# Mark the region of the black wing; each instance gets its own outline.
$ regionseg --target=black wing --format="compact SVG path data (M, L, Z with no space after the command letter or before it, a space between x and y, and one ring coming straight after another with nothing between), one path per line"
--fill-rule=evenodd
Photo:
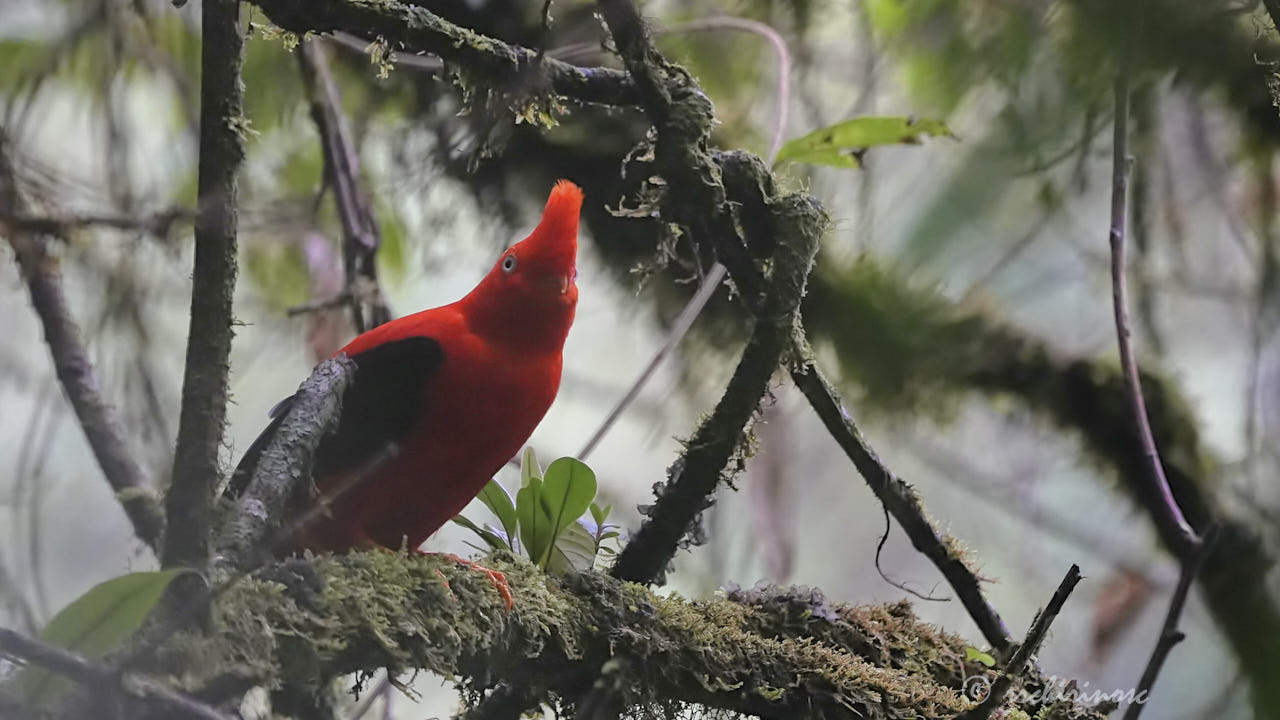
M337 431L322 440L316 455L313 473L316 477L338 474L358 468L368 462L390 442L401 442L422 414L425 388L444 360L443 348L434 338L416 336L382 344L351 357L356 367L355 376L345 392ZM238 497L245 491L262 454L292 407L293 395L278 403L269 414L273 420L246 451L235 471L225 492L228 497Z

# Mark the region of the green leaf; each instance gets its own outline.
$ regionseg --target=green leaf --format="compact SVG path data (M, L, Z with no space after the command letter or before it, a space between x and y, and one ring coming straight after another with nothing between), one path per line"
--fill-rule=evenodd
M538 463L535 452L532 447L526 447L522 455L521 466L521 487L527 487L530 483L531 479L535 478L542 479L543 473Z
M480 527L470 520L462 515L458 515L451 519L454 523L474 532L477 535L493 550L511 550L510 546L501 536L489 529Z
M597 545L591 534L581 521L574 521L564 528L555 541L548 565L548 570L553 573L580 572L590 570L594 566Z
M119 646L124 640L139 628L158 602L173 579L190 571L184 567L165 571L135 572L108 580L93 587L54 616L41 633L41 639L50 644L79 654L91 659L102 657ZM43 668L32 666L24 670L20 682L28 702L34 706L42 706L54 699L69 686L69 682Z
M559 536L560 532L575 522L589 507L596 494L597 484L594 472L584 463L572 457L561 457L550 464L544 476L541 497L551 523L550 536L553 540Z
M510 496L505 489L496 479L492 479L481 491L477 498L496 516L508 538L515 537L518 522L516 509Z
M996 662L995 658L991 655L981 651L974 647L966 647L966 661L977 661L989 668L994 666Z
M542 482L539 478L531 477L528 484L519 490L516 498L516 508L519 526L519 535L529 559L544 569L546 568L545 558L552 543L551 522L542 500Z
M598 527L603 527L612 509L612 505L610 504L602 508L598 503L592 502L589 507L590 512Z
M789 141L782 146L775 160L775 165L787 161L851 168L860 168L862 155L868 148L891 144L918 144L924 136L955 137L941 120L894 116L868 116L854 119L835 124Z

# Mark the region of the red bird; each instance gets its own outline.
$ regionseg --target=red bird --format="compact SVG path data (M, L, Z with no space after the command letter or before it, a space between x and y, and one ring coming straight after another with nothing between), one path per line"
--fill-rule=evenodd
M358 369L345 394L338 429L319 443L313 473L321 497L358 471L369 471L350 492L334 501L326 516L309 525L292 543L293 549L340 551L361 547L416 548L473 499L498 470L519 451L556 397L562 370L562 350L575 313L578 294L575 263L582 190L563 179L553 187L538 227L525 239L507 250L474 290L456 302L400 318L362 334L341 349ZM227 491L234 496L242 493L264 448L288 410L288 399L273 411L273 422L246 452ZM393 458L366 470L391 442L399 451Z

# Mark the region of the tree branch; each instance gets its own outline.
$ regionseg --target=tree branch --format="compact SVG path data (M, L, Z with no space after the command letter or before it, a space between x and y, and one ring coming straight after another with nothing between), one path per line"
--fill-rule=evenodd
M158 653L164 670L213 703L224 701L205 685L232 667L259 684L319 693L335 676L386 668L393 674L415 669L471 679L474 694L495 681L547 687L567 710L582 688L583 677L614 657L627 669L618 680L625 706L675 708L683 702L771 718L812 717L838 718L951 717L971 706L959 693L964 676L982 671L976 661L966 661L966 642L915 620L905 603L884 608L829 605L813 590L773 589L696 602L661 595L592 572L555 578L520 560L495 556L488 565L505 573L517 602L512 613L485 576L438 557L372 551L273 565L223 595L216 609L216 633L210 637L183 634Z
M253 0L272 22L282 28L299 34L343 31L381 40L400 49L431 53L482 75L496 88L526 87L532 71L537 73L536 87L580 101L613 105L633 105L636 101L635 89L626 74L613 69L577 67L549 57L538 58L535 51L503 42L453 24L424 8L389 0L371 3L354 0Z
M48 669L72 679L83 686L91 693L108 693L117 698L133 697L142 703L142 710L170 718L188 718L194 720L230 720L230 716L194 699L149 679L133 674L127 674L93 663L78 655L4 628L0 628L0 653Z
M1192 585L1201 570L1217 536L1217 525L1209 527L1199 540L1194 552L1183 560L1178 583L1172 596L1158 639L1138 684L1135 702L1131 703L1123 716L1123 720L1138 720L1158 676L1171 650L1186 637L1177 627Z
M672 467L670 483L660 490L643 526L629 539L610 572L618 579L648 584L659 581L683 538L690 533L700 514L710 503L710 496L725 477L726 466L744 440L744 429L756 411L797 327L800 303L819 240L826 225L826 215L809 196L791 195L770 203L780 235L774 255L770 289L757 316L755 328L733 376L713 413L703 422L689 442L687 450Z
M1111 265L1113 308L1120 359L1133 419L1148 466L1150 482L1161 501L1149 508L1156 524L1161 526L1165 537L1178 539L1172 548L1179 559L1194 554L1199 541L1185 517L1169 485L1152 432L1146 408L1136 361L1132 353L1125 269L1125 238L1129 166L1127 125L1129 110L1128 70L1121 66L1115 82L1115 112L1113 142L1113 161L1109 240L1111 252Z
M386 304L378 281L376 255L381 243L380 231L366 194L360 190L360 166L359 157L342 115L337 89L329 70L326 49L320 41L304 42L296 54L309 98L312 118L320 137L327 180L334 193L335 202L343 229L343 250L346 294L356 329L360 333L389 321L392 315Z
M0 221L15 229L38 234L61 236L83 227L98 226L119 230L145 232L160 238L168 238L175 224L192 220L195 216L194 210L182 207L174 207L142 216L105 215L93 214L55 216L55 215L36 216L16 213L0 212Z
M957 720L986 720L1004 704L1005 696L1026 669L1032 656L1037 653L1047 634L1052 623L1061 610L1069 596L1081 579L1080 567L1073 564L1055 592L1049 603L1035 618L1023 643L1019 646L979 706L961 715Z
M4 227L43 329L59 382L76 415L99 465L131 522L137 537L153 549L158 549L164 520L152 486L135 456L114 407L103 398L98 377L80 337L80 331L72 317L62 290L57 260L48 254L41 239L21 227L8 226L0 219L0 227ZM0 214L13 215L21 212L23 203L18 187L7 138L0 128Z
M218 564L241 570L261 565L270 556L289 512L307 506L312 485L311 473L315 451L323 437L336 429L341 409L343 394L355 375L355 365L343 355L320 363L292 398L290 404L266 448L257 460L244 491L234 501L234 509L219 529L217 545Z
M677 192L664 195L661 208L663 218L690 228L693 242L713 248L719 261L725 265L747 308L758 314L763 281L751 252L765 252L777 239L772 236L776 229L763 213L762 199L772 196L772 177L759 159L744 153L720 153L713 156L708 149L712 112L709 101L693 79L679 67L670 65L653 47L634 5L628 0L599 0L599 6L626 66L633 77L643 105L658 132L654 154L656 169ZM826 381L812 359L802 331L797 329L793 342L792 378L882 503L897 520L917 548L933 561L954 589L988 642L999 651L1007 650L1011 638L996 610L984 599L978 578L966 565L951 541L933 528L914 489L891 473L864 441L831 385ZM743 242L728 201L741 204L742 226L754 233Z
M167 531L161 559L164 567L185 566L201 569L208 563L210 535L209 512L220 477L219 453L224 429L228 387L229 357L233 332L233 296L236 277L237 175L244 156L243 88L240 77L244 41L239 27L239 0L204 0L202 5L201 106L198 183L199 214L196 222L191 314L173 478L166 500Z

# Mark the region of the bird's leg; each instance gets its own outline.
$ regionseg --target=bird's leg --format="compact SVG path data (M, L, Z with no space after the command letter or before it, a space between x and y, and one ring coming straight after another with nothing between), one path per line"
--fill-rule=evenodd
M509 585L504 573L484 567L473 561L465 559L450 553L436 553L419 550L416 551L422 555L430 555L444 558L485 574L504 601L508 612L513 608L514 602ZM446 579L446 589L448 589L448 583Z

